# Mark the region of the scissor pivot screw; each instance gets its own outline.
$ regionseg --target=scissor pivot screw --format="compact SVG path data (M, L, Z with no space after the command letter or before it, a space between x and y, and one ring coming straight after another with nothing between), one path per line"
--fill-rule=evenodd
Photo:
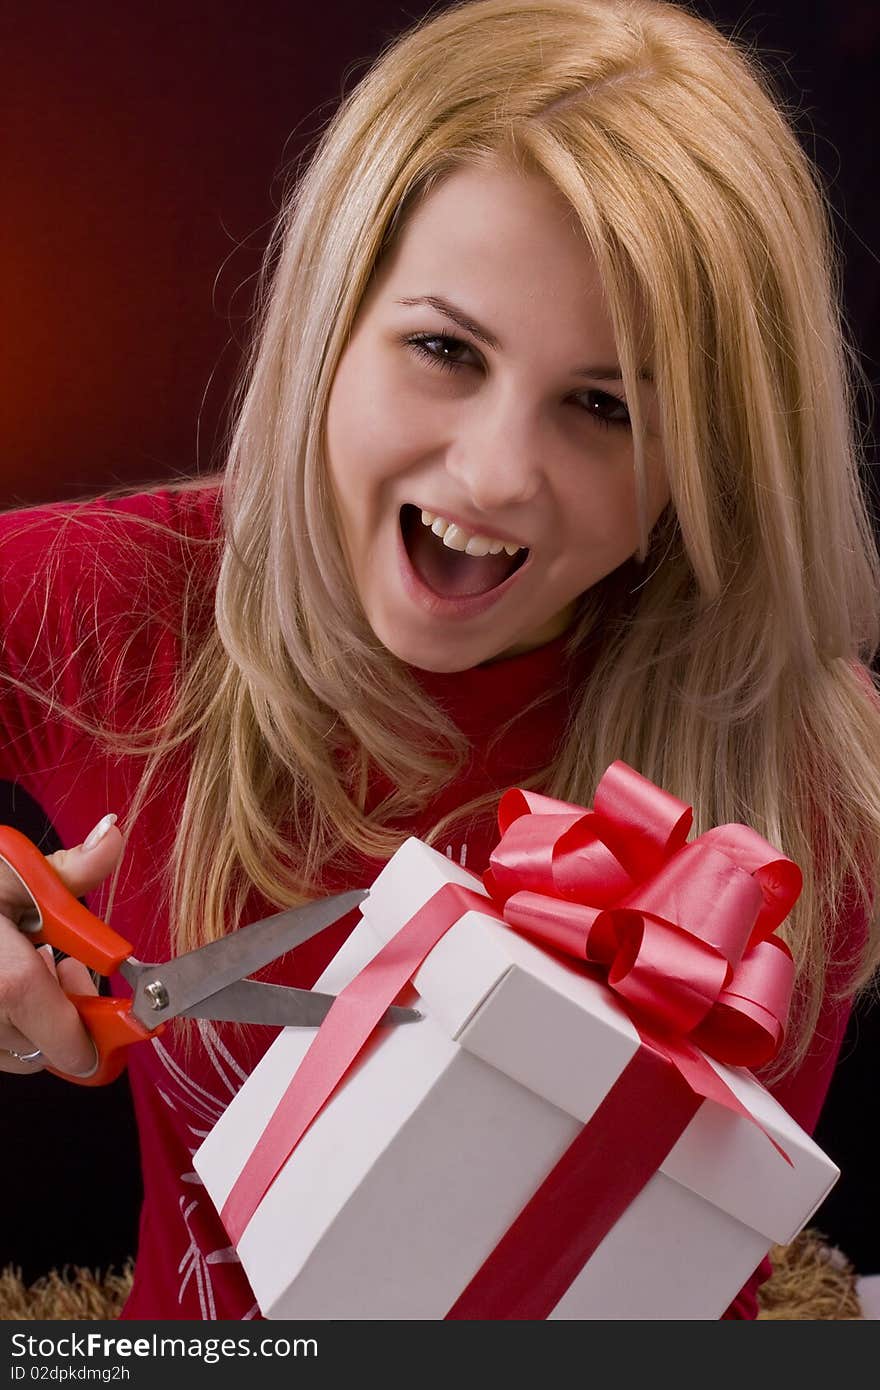
M160 979L147 984L144 988L144 994L149 1002L150 1007L154 1010L158 1011L167 1008L169 1003L169 997L167 989Z

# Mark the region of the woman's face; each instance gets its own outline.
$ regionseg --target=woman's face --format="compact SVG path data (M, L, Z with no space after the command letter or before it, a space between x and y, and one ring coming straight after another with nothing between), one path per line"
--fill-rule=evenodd
M577 597L635 553L639 542L632 439L612 328L595 263L571 210L545 179L502 168L459 169L419 204L368 290L334 377L327 419L327 459L350 566L369 623L379 640L402 661L425 670L453 672L528 650L559 636L572 621ZM669 499L653 387L647 377L639 385L648 434L648 522L652 527ZM511 556L502 545L528 547Z

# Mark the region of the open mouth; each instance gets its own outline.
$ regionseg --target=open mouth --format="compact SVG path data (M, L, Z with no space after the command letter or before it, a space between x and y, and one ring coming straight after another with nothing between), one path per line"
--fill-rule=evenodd
M524 565L530 552L522 548L512 557L503 550L495 555L472 556L445 545L442 539L422 523L419 509L411 504L404 504L400 513L400 523L405 546L413 568L427 587L440 597L458 598L482 595L497 587Z

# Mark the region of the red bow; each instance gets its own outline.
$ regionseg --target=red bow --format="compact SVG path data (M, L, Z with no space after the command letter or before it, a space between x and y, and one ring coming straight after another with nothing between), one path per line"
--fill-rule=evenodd
M714 828L687 844L693 809L618 760L603 773L590 810L514 787L503 795L498 812L501 837L482 881L510 926L550 947L607 970L606 982L651 1029L691 1039L701 1050L724 1062L754 1068L772 1059L782 1044L794 976L792 953L774 933L800 895L803 879L798 867L747 826L736 823Z

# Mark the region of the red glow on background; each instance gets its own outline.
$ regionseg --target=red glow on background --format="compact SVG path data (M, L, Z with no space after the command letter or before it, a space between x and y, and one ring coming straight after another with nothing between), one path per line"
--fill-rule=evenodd
M0 87L3 91L2 218L0 222L0 295L3 329L0 350L0 506L72 495L115 482L145 481L219 467L226 402L247 335L257 273L286 175L296 156L324 125L386 33L373 5L337 4L332 26L317 12L282 3L127 4L49 2L34 6L6 5L0 33Z

